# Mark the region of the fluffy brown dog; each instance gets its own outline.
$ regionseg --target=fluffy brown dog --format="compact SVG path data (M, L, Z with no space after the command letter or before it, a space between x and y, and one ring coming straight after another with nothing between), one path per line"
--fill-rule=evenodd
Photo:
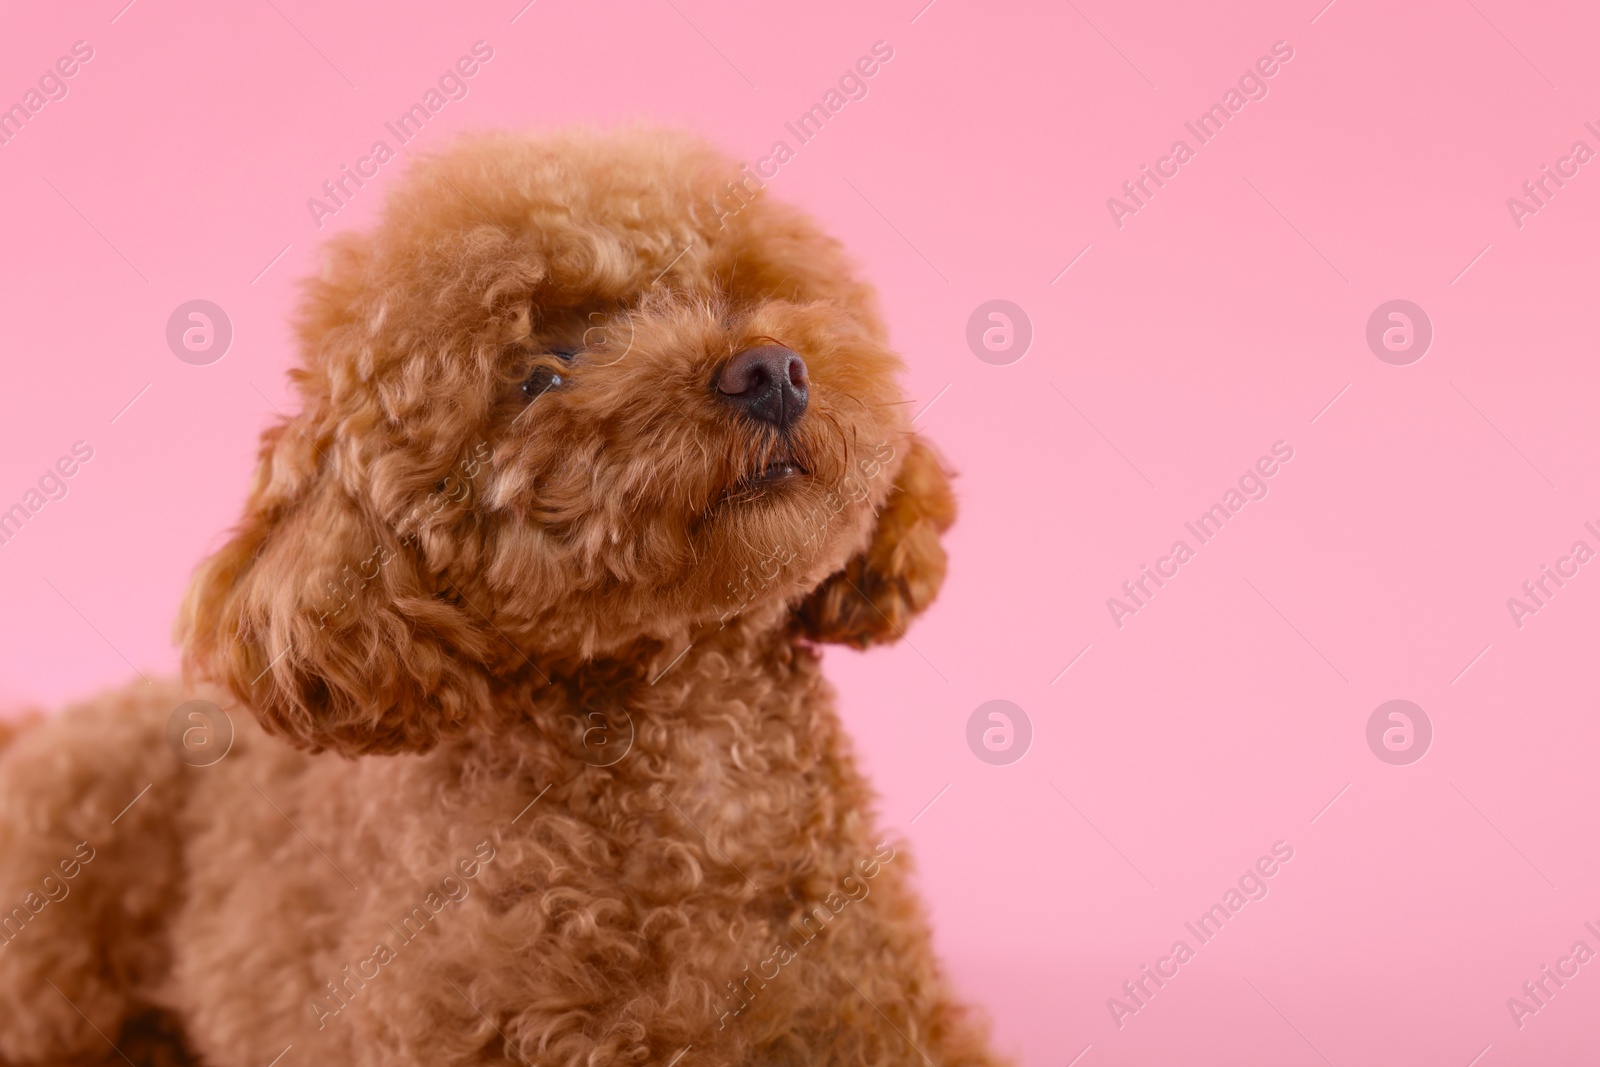
M51 717L11 738L0 757L0 1065L182 1061L231 1065L992 1064L980 1026L951 1000L910 887L908 857L880 836L811 643L892 641L934 597L945 570L939 538L954 512L941 464L910 430L883 324L838 248L804 217L764 196L731 194L732 164L679 135L631 133L475 140L413 169L374 233L337 239L301 307L301 413L266 431L245 516L229 543L199 569L177 629L198 688L142 685ZM234 711L231 749L222 715L178 706L203 697Z

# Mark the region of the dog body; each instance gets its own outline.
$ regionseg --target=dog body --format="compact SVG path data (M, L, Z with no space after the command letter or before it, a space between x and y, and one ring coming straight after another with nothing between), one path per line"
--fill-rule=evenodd
M761 197L715 208L732 168L684 137L638 134L477 141L418 169L374 235L339 244L301 313L303 413L268 431L244 523L197 575L179 627L192 681L134 686L30 726L0 749L0 905L11 913L0 950L0 1063L406 1064L991 1064L980 1025L950 998L909 881L909 857L878 834L813 645L893 640L938 589L952 505L941 464L907 429L870 296L809 222ZM207 700L206 730L231 734L224 753L192 758L185 706Z

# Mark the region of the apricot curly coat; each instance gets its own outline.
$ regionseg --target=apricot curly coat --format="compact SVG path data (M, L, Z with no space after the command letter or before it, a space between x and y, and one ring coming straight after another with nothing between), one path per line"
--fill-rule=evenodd
M946 566L938 538L955 514L944 470L910 428L884 326L839 248L802 215L764 195L730 193L734 165L681 134L633 131L474 139L413 167L372 233L335 238L300 310L299 413L266 431L244 518L227 544L199 568L178 624L188 682L132 686L23 728L0 753L0 1064L441 1065L993 1064L980 1022L953 1001L933 955L903 848L882 840L812 643L893 641L934 597ZM739 414L713 384L732 353L767 342L791 347L809 366L810 406L787 433ZM235 735L220 761L198 758L190 743L219 745L230 721ZM199 698L223 709L208 716L178 706ZM775 461L801 475L763 481Z

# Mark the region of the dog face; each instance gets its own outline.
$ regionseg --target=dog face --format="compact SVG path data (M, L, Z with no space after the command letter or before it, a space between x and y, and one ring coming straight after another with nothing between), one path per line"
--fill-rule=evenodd
M799 214L771 200L723 158L681 135L634 133L472 140L413 169L373 233L335 239L321 277L310 282L297 327L305 365L291 373L304 401L301 413L266 431L245 518L231 541L198 571L178 627L191 669L223 681L273 729L302 744L353 753L419 750L472 723L503 687L607 658L669 656L709 629L791 627L798 637L863 644L895 638L936 593L945 565L938 538L954 516L945 474L930 449L913 436L870 289L855 281L839 248Z

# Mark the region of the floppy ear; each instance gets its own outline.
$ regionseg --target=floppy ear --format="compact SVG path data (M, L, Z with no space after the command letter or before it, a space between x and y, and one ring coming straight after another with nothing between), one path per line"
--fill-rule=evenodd
M932 447L913 436L866 550L850 559L844 569L830 576L801 603L797 616L802 633L814 640L847 644L863 648L876 643L889 643L902 636L911 619L931 604L944 580L947 559L939 537L954 522L956 508L947 472Z
M273 732L304 748L336 750L346 755L426 750L490 707L486 640L481 628L450 596L449 582L427 571L416 538L395 529L350 495L329 458L306 435L311 420L304 416L263 436L261 459L244 518L227 544L197 570L177 623L177 638L184 647L186 675L200 674L223 684Z

